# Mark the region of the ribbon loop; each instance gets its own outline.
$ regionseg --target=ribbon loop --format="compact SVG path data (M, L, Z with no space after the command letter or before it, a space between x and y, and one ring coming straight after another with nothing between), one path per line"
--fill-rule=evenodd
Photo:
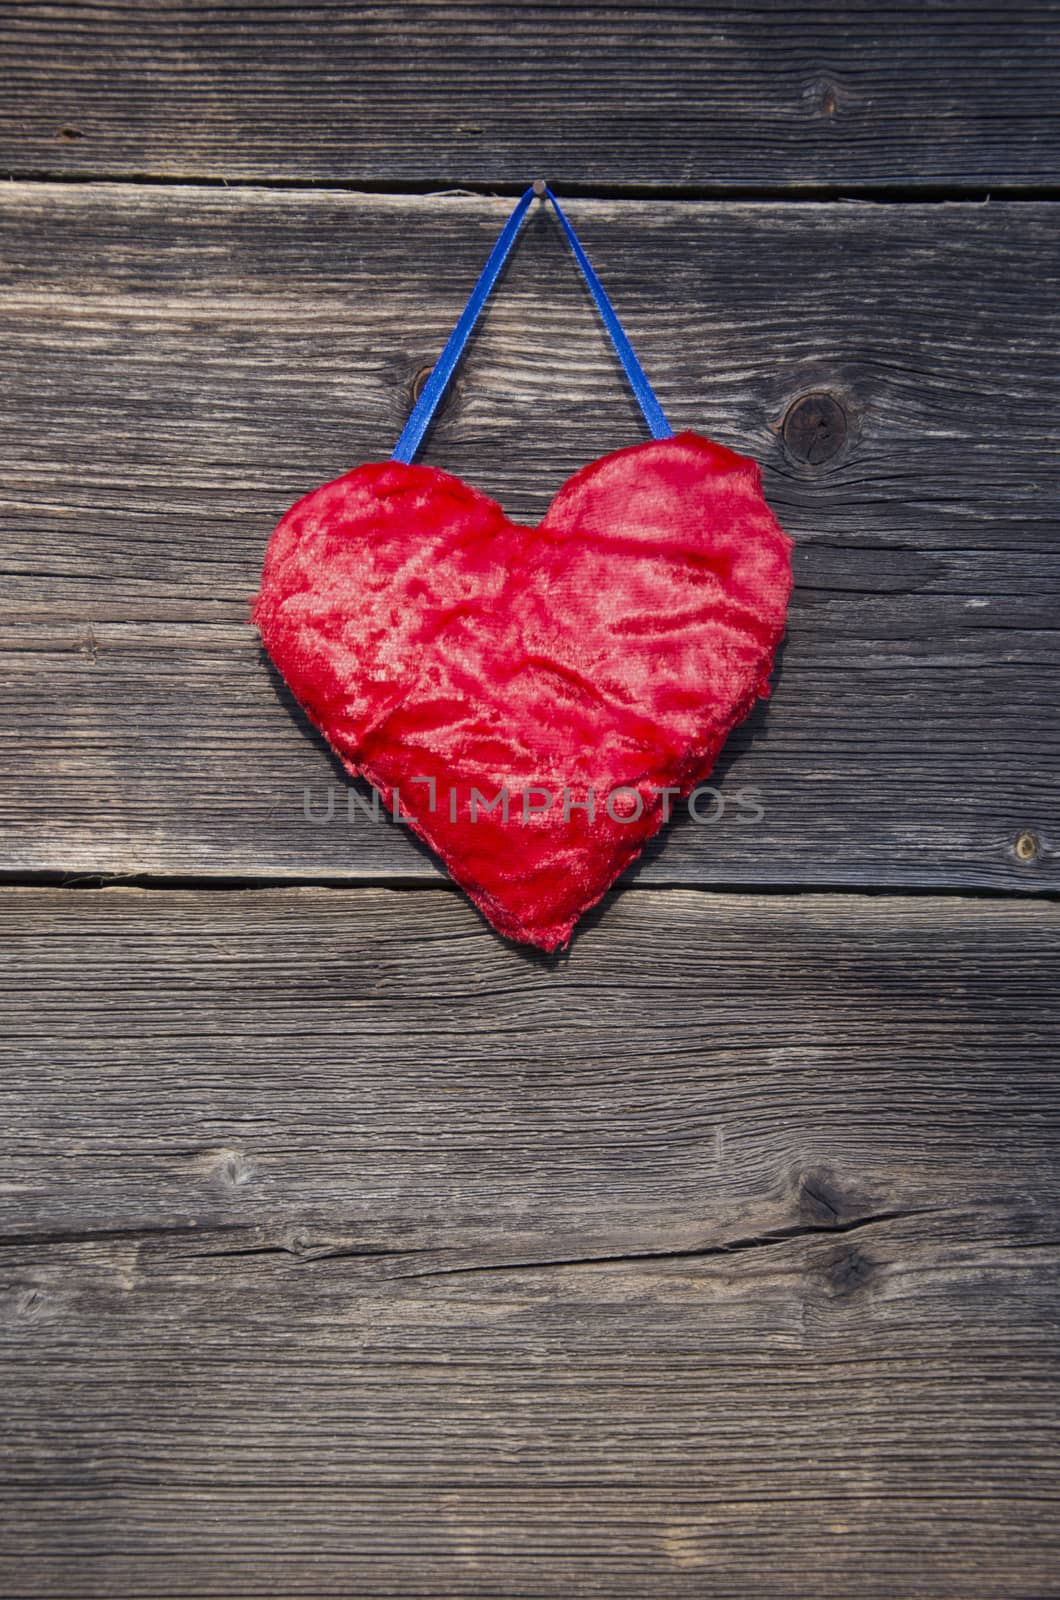
M550 187L537 183L526 189L497 239L469 299L415 405L394 450L392 459L409 464L420 446L476 322L499 277L532 202L538 196L551 202L596 304L653 439L672 438L672 431L654 392L634 352L615 311L570 222Z

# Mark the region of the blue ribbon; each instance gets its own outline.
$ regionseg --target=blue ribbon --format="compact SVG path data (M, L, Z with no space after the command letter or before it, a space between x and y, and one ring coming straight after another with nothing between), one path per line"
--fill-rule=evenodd
M498 238L461 315L419 397L394 450L392 459L405 463L413 461L476 322L502 270L537 191L533 185L524 192ZM633 350L610 301L573 228L551 189L546 186L541 197L550 200L594 299L653 438L660 439L672 437L672 431L655 394Z

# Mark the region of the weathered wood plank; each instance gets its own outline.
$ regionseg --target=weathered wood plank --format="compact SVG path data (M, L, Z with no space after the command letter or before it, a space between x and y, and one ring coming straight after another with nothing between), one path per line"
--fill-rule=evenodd
M1012 1597L1053 1592L1058 1559L1055 1325L1058 1298L1055 1038L1060 907L1017 901L648 893L615 898L559 962L505 948L455 892L301 890L249 892L8 891L0 900L9 1063L0 1082L0 1351L5 1397L0 1588L15 1596L457 1595Z
M385 1278L360 1260L295 1263L282 1254L244 1257L129 1243L2 1252L7 1310L0 1339L6 1385L1 1574L6 1596L388 1596L724 1596L1017 1597L1055 1593L1058 1538L1055 1400L1055 1250L932 1244L884 1226L851 1244L818 1238L711 1258Z
M503 943L456 890L281 890L199 892L120 890L9 890L3 895L4 1007L11 1053L0 1090L5 1189L0 1201L0 1232L291 1225L318 1216L332 1229L431 1228L506 1252L524 1235L563 1255L562 1232L600 1233L592 1252L701 1245L799 1223L806 1170L823 1164L828 1217L1001 1202L1047 1219L1054 1194L1056 965L1060 906L1030 901L777 895L619 894L591 915L566 958L550 959Z
M401 830L344 818L345 787L326 752L296 721L244 621L271 525L296 495L358 461L385 456L402 424L413 376L435 356L507 206L504 202L12 184L0 191L0 371L5 449L0 527L0 688L11 765L0 810L0 863L10 869L75 872L426 878L435 867ZM1049 207L734 206L584 203L572 207L677 427L695 426L763 460L768 496L798 543L792 625L775 696L733 739L718 774L729 810L713 827L680 816L643 867L641 882L1047 887L1058 883L1057 597L1060 550L1055 442L1057 217ZM516 516L538 517L561 480L588 458L641 437L631 401L553 222L534 218L426 453L499 497ZM808 463L790 409L806 393L827 393L845 409L847 436L830 459ZM306 788L319 815L331 786L338 804L329 826L305 819ZM765 817L749 826L736 795L756 788Z
M718 189L834 185L975 188L1055 182L1060 142L1055 116L1058 21L1055 6L1023 0L1004 12L982 3L789 6L774 0L752 7L679 1L669 4L425 4L420 0L365 6L274 4L16 4L1 11L5 93L0 104L0 168L18 174L215 176L229 179L450 184L524 183L542 171L564 183Z

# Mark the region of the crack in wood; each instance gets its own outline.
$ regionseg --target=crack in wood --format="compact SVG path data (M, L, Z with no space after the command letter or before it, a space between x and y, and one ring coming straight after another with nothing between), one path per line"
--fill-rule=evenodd
M837 1237L883 1223L928 1215L931 1208L899 1208L864 1215L844 1222L793 1225L714 1244L678 1248L497 1261L439 1265L395 1276L407 1278L634 1264L646 1262L730 1256L811 1237ZM203 1260L291 1257L307 1265L346 1259L403 1259L411 1256L453 1253L454 1246L317 1245L290 1235L287 1239L264 1239L253 1243L181 1252L180 1259ZM140 1241L147 1243L261 1231L259 1224L231 1223L200 1228L196 1223L164 1227L144 1226L125 1229L74 1230L36 1234L0 1236L0 1247L26 1249L35 1247L91 1245Z
M928 1214L928 1208L912 1208L879 1212L834 1225L799 1224L718 1244L675 1249L501 1262L434 1267L425 1271L398 1274L403 1277L419 1277L461 1275L477 1273L545 1270L589 1266L630 1265L644 1262L722 1257L770 1247L806 1237L837 1237L874 1225Z
M186 1259L221 1259L237 1257L289 1256L307 1263L347 1258L398 1258L411 1255L431 1253L431 1247L398 1248L386 1246L344 1246L336 1247L304 1245L295 1239L288 1242L279 1241L233 1248L186 1252Z
M144 1224L125 1228L111 1228L34 1232L0 1235L0 1248L24 1248L38 1246L68 1246L104 1244L114 1242L190 1237L219 1232L228 1233L245 1232L256 1225L248 1223L215 1224L205 1229L194 1223L159 1225Z

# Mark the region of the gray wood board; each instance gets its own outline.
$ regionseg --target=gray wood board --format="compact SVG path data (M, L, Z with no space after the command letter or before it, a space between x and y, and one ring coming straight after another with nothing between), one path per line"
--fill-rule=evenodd
M1019 1190L1025 1207L1048 1182L1055 1130L1056 904L1011 899L618 892L590 915L566 956L549 958L499 939L458 891L303 888L245 891L14 889L3 891L4 1009L10 1056L0 1091L5 1176L2 1231L230 1226L310 1216L387 1227L428 1218L451 1234L468 1227L505 1251L515 1233L589 1233L598 1224L604 1246L627 1226L645 1242L652 1220L672 1247L790 1225L797 1172L820 1159L874 1211L930 1207L939 1188L973 1197Z
M1060 907L1009 900L656 892L614 896L558 962L505 947L455 892L300 889L247 892L8 890L0 899L9 1059L0 1086L0 1347L5 1397L0 1586L5 1596L462 1595L1009 1597L1056 1593L1057 1560L1055 1031Z
M430 4L402 1L365 7L324 4L5 5L0 13L5 92L0 102L0 170L23 175L142 175L385 184L522 184L542 174L562 184L712 191L836 186L960 190L1057 183L1056 60L1060 31L1054 5L1022 3L1005 8L948 0L930 5L648 4Z
M407 411L412 380L437 354L508 206L497 201L11 183L0 192L2 461L0 668L8 770L0 812L0 865L11 871L428 880L436 867L404 830L348 815L345 779L268 667L246 619L272 524L299 493L391 448ZM1058 461L1055 444L1058 222L1049 206L806 206L585 202L571 207L676 427L695 427L761 460L769 499L796 541L796 594L774 694L733 737L717 771L727 810L715 824L678 820L649 851L640 882L1055 888L1057 883ZM424 455L499 497L514 516L536 519L563 478L587 460L644 436L603 331L550 216L533 217ZM791 408L815 393L841 407L837 429L799 431ZM765 817L748 825L743 789L756 789Z

